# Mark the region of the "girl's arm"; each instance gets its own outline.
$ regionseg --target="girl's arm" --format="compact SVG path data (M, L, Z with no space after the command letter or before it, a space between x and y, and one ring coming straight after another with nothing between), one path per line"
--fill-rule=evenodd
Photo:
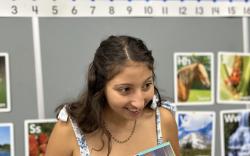
M59 121L56 123L54 128L50 136L48 144L46 151L46 156L73 156L73 152L74 146L76 143L76 141L73 129L72 128L70 121L68 120L67 122Z
M164 143L165 141L169 141L171 144L176 155L176 156L180 156L178 136L178 131L174 115L168 110L164 108L160 108L161 119L161 123L163 139Z

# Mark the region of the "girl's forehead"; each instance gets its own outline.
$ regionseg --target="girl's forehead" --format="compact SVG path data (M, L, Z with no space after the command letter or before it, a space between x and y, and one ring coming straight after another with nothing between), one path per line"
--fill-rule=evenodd
M122 72L124 70L133 67L131 68L140 67L150 68L150 63L146 62L141 62L129 60L125 61L123 64L119 65L120 67L120 71ZM152 70L151 68L150 70Z
M141 82L139 81L144 81L150 77L154 76L153 75L153 73L151 69L144 63L132 62L134 63L129 63L121 68L119 72L109 81L112 82L118 83L123 82L132 82L136 81Z

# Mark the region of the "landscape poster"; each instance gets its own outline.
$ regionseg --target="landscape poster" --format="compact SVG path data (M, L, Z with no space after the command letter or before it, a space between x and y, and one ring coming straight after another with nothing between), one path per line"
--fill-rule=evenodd
M231 110L221 111L221 139L222 143L221 148L222 152L222 156L250 156L250 110L244 109L246 110Z
M25 150L26 156L45 156L47 144L49 139L49 137L57 120L55 119L36 119L32 120L25 120Z
M217 99L218 103L227 104L250 104L250 54L237 52L233 53L234 52L228 53L230 52L219 52L218 57L218 63L217 94Z
M14 156L14 146L13 129L13 124L11 123L0 123L0 156Z
M175 103L178 105L199 105L214 104L214 82L213 73L214 75L213 66L213 53L205 52L195 53L185 52L187 53L176 52L174 55L174 75Z
M215 143L214 139L215 135L215 112L195 111L180 111L176 113L177 124L178 126L178 134L180 147L182 156L214 156Z
M11 110L10 101L10 95L9 72L9 60L8 53L6 53L0 52L0 112L9 112Z

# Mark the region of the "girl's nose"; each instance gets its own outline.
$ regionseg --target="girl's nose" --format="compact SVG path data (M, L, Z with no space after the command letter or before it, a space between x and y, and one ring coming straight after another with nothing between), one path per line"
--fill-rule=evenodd
M137 91L140 93L136 93L133 97L132 102L131 100L131 105L138 109L143 109L145 105L145 98L142 92L141 91Z

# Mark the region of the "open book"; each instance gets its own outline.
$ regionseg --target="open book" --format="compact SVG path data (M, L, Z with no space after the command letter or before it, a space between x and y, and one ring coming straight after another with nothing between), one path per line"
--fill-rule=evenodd
M161 144L149 149L143 151L135 155L138 156L175 156L173 149L170 143L171 142L166 142L162 144Z

